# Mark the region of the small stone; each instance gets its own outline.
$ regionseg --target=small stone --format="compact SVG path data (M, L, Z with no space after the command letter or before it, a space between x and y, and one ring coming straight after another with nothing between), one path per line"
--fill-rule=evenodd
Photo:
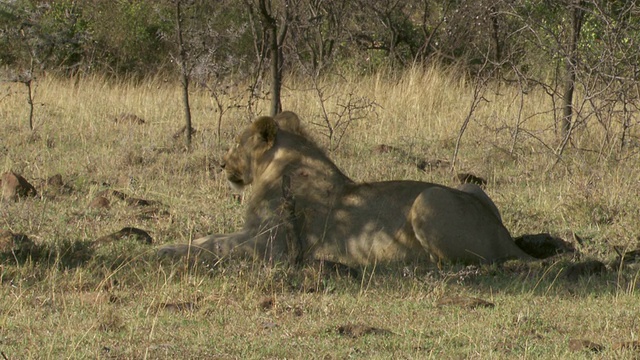
M111 243L117 241L125 239L130 237L135 240L142 243L147 244L153 244L153 238L144 230L133 227L125 227L118 231L101 237L95 240L94 244L98 245Z
M259 308L265 311L269 310L273 308L275 304L275 300L273 297L269 296L267 297L265 297L260 300L258 306Z
M88 206L91 208L106 209L110 207L110 201L105 197L101 196L97 196L90 202Z
M64 186L64 183L61 174L57 174L52 176L47 180L47 185L56 187L60 187Z
M14 201L21 197L36 196L37 192L33 186L22 176L13 172L7 172L2 175L0 182L2 189L2 199L5 201Z
M539 259L543 259L564 253L572 253L576 252L575 247L570 243L560 238L551 235L547 233L542 233L538 234L525 234L513 239L518 247L528 254Z

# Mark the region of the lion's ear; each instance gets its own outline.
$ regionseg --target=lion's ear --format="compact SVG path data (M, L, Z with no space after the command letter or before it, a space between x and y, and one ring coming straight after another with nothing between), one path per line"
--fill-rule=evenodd
M278 125L277 125L275 120L271 117L264 116L255 120L252 125L254 129L262 138L268 145L272 145L275 140L278 129Z
M299 135L303 135L302 129L301 122L297 114L293 112L289 111L285 111L275 115L274 119L277 123L280 129Z

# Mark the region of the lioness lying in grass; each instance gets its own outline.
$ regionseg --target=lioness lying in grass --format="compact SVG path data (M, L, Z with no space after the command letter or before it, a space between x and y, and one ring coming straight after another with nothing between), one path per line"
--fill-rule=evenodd
M253 185L246 212L243 230L230 234L214 234L195 240L191 244L169 245L161 248L158 253L164 256L205 255L224 256L235 254L267 259L280 259L287 254L287 236L294 234L304 259L320 259L351 265L413 261L481 263L511 258L530 259L513 241L508 231L503 225L497 208L483 190L476 186L468 184L458 189L417 181L390 181L358 184L347 177L303 131L298 116L291 112L284 112L275 117L260 117L240 133L235 146L225 155L223 167L230 185L238 190ZM284 211L283 179L286 175L290 184L290 191L294 200L292 209Z

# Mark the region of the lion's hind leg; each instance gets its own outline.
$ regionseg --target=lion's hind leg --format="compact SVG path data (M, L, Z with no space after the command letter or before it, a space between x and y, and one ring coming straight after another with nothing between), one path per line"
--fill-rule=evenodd
M443 187L432 187L421 193L414 202L410 214L410 220L417 239L435 262L485 263L510 258L527 258L526 254L515 245L509 233L493 210L489 207L474 194Z

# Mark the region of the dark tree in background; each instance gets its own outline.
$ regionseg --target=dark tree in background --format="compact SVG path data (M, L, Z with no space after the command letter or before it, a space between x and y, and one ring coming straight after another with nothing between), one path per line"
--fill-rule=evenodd
M180 67L180 80L182 87L182 95L185 118L185 125L184 129L185 137L185 142L187 149L191 149L192 129L191 113L189 99L189 71L187 63L187 54L183 38L183 14L181 9L182 5L182 0L174 0L175 8L175 14L176 34L178 49L178 60Z
M287 34L290 17L290 8L291 4L289 0L285 0L280 9L276 9L271 0L258 0L258 4L266 40L269 43L271 84L271 115L273 116L282 111L281 93L284 58L282 48Z
M571 128L573 115L573 99L578 61L578 44L583 23L585 11L584 12L585 1L579 0L570 0L567 5L570 22L569 34L566 47L567 47L565 58L565 74L563 100L562 133L563 137L569 137Z

